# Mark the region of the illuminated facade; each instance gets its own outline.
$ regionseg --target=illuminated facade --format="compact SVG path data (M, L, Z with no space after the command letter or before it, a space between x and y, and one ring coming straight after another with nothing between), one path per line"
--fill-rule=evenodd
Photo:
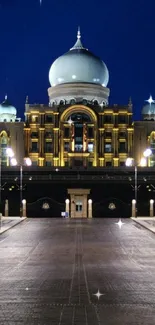
M82 46L80 32L78 29L77 41L73 47L68 52L57 59L52 65L49 74L49 78L51 86L48 90L49 101L49 105L30 105L27 98L25 110L25 155L30 157L33 165L40 166L73 167L120 166L124 166L127 157L133 157L133 136L132 113L132 105L131 101L125 106L119 106L117 105L109 106L108 101L110 91L107 87L109 79L109 73L105 63L85 48Z

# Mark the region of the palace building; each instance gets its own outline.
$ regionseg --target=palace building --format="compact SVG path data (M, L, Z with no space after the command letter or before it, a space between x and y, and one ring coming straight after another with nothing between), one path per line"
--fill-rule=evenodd
M24 130L25 152L25 156L31 158L33 165L38 166L75 167L105 167L112 166L116 167L124 165L127 157L133 157L133 142L132 103L130 99L126 106L115 105L111 106L108 102L110 91L108 87L109 75L108 68L104 62L82 45L80 31L78 29L77 40L74 46L66 53L55 60L50 69L49 74L49 79L51 87L48 89L49 105L44 105L30 104L27 97L25 108L25 125Z

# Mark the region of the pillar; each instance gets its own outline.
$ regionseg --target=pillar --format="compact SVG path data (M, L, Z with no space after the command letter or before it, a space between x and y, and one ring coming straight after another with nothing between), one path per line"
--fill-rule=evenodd
M136 200L134 200L136 199L132 200L132 217L135 218L136 216Z
M69 203L70 203L69 199L66 199L65 204L67 205L65 207L66 217L69 217L71 215L69 214L70 210L69 212L70 208Z
M26 217L26 201L24 198L22 201L22 217Z
M8 200L5 200L5 217L8 217L9 215L9 209Z
M152 198L150 201L150 217L154 217L154 201Z
M88 201L88 218L92 218L92 201L90 198Z

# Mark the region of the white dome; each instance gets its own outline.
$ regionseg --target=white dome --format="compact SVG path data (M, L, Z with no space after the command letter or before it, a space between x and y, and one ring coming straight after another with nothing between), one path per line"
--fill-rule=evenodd
M17 111L15 107L11 105L10 104L8 101L7 96L5 96L5 100L0 105L0 121L7 121L5 122L15 121L17 113Z
M55 60L50 69L49 74L49 79L51 86L55 86L59 84L72 83L78 82L83 83L92 83L101 85L106 88L109 80L109 73L107 68L104 62L85 48L83 46L80 39L81 37L80 32L78 29L77 41L71 50Z

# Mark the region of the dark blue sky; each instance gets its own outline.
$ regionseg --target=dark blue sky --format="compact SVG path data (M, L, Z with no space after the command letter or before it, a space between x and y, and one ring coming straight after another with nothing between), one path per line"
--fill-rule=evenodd
M42 7L39 0L0 0L0 101L2 101L6 92L11 101L18 109L19 115L23 115L26 94L29 98L30 103L48 103L47 88L49 87L48 74L50 66L56 58L67 51L76 41L77 26L80 24L83 44L90 50L103 59L109 70L110 78L109 85L111 92L110 99L110 103L126 104L131 95L134 106L134 118L140 119L140 111L145 99L151 94L155 99L155 0L110 0L106 1L102 0L42 0Z

